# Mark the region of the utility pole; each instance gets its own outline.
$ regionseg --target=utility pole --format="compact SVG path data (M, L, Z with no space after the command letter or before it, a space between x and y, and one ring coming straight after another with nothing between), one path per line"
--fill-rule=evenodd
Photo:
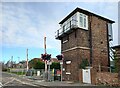
M45 54L47 54L46 49L46 36L44 36L44 48Z
M45 60L45 79L47 82L47 75L48 77L47 72L47 60ZM47 54L46 49L46 36L44 36L44 53Z
M29 68L28 65L28 49L26 50L27 62L27 72Z
M11 68L13 68L13 56L11 56Z

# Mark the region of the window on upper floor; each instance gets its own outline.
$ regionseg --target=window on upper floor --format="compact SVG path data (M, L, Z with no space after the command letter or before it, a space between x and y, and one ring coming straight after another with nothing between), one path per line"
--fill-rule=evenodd
M79 24L80 28L87 29L88 29L88 19L87 15L86 15L82 13L80 13L79 16Z

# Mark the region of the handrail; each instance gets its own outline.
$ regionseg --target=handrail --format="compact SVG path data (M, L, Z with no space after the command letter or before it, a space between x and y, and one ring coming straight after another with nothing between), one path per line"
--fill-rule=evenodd
M65 33L72 28L78 27L77 23L78 21L74 19L71 20L64 25L62 25L62 27L55 32L56 35L55 36L56 38L63 34L64 33Z

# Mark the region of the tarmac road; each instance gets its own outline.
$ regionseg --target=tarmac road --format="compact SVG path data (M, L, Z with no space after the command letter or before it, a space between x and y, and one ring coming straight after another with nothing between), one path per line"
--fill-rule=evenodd
M33 84L29 81L27 79L23 79L12 74L8 73L2 72L2 85L3 87L1 88L45 88L45 87L40 86Z

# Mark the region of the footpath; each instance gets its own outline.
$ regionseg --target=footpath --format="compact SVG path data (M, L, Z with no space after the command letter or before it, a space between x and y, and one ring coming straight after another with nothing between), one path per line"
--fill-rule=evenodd
M35 85L36 85L40 86L44 88L120 88L120 87L114 87L99 85L85 84L84 84L77 82L68 81L64 81L60 82L62 81L57 81L47 82L42 79L39 77L32 77L22 76L23 78L29 80L30 81Z
M100 85L98 86L99 85L86 84L82 84L78 82L64 81L60 82L62 81L57 81L47 82L43 80L43 79L38 76L31 76L33 77L29 76L25 76L21 75L23 76L19 75L20 76L17 75L13 75L19 78L20 79L32 84L39 86L41 88L120 88L120 87L113 87Z

